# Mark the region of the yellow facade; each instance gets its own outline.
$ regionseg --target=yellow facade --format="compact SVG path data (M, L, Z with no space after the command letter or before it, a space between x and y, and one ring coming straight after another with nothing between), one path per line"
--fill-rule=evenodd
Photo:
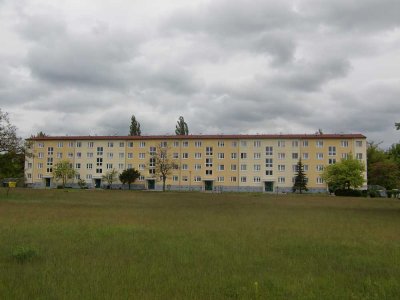
M134 188L147 189L161 189L161 181L152 174L150 161L151 153L161 142L167 147L169 156L179 167L173 170L166 183L168 189L181 190L253 191L289 192L293 185L293 178L296 172L295 167L300 158L303 162L308 180L308 188L312 191L325 191L326 186L321 177L324 167L349 155L353 155L366 164L366 137L359 134L320 134L316 135L200 135L178 136L145 136L141 137L121 136L85 136L48 137L31 139L31 154L26 157L25 173L28 185L35 187L53 187L57 185L52 174L52 167L61 160L69 160L79 175L69 185L77 186L78 178L85 180L90 187L104 187L106 183L102 176L113 169L119 173L128 168L136 168L141 174L140 179L134 183ZM114 188L120 187L120 183L117 179Z

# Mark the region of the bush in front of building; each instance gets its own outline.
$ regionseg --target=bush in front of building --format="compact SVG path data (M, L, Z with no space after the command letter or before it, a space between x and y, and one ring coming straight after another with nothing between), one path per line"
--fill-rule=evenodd
M362 192L360 190L350 189L336 189L334 193L337 196L357 197L361 197L362 196Z

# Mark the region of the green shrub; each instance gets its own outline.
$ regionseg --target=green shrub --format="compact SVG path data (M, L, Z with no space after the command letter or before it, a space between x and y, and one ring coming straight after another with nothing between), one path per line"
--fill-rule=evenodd
M23 263L33 260L34 258L38 256L38 252L35 248L29 247L19 246L13 251L12 256L17 262L22 264Z

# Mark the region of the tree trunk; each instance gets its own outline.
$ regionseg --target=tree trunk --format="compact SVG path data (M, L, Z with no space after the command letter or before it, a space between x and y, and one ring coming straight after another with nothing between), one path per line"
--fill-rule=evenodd
M165 192L165 186L166 178L167 177L163 176L163 192Z

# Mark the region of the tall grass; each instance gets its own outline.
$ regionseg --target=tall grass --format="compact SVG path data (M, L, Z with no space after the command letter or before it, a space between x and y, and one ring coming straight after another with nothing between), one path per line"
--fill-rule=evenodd
M7 299L398 299L400 294L400 200L344 198L312 195L220 194L158 192L31 190L15 189L6 198L4 190L0 190L0 299ZM39 255L20 264L13 255L18 247L34 248Z

